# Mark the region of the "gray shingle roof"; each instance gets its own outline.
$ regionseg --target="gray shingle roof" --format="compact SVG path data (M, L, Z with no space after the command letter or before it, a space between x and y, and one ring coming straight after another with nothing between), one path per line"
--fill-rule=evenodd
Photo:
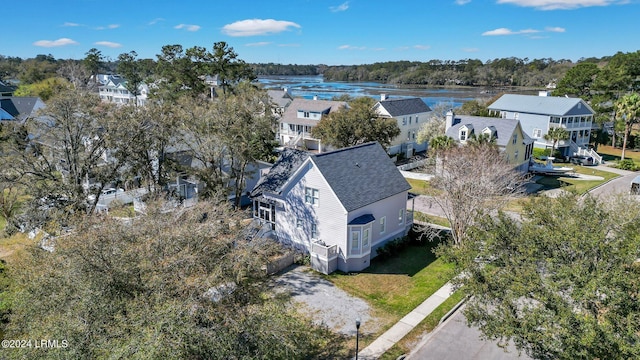
M30 117L34 116L36 111L45 106L44 102L38 97L18 97L14 96L12 97L8 97L0 98L0 108L17 120L23 121Z
M428 112L432 110L429 107L422 99L418 98L407 98L405 99L390 99L379 101L380 106L384 107L391 116L394 117L413 114Z
M381 145L377 141L321 154L312 154L292 149L286 149L264 178L258 184L251 193L252 198L268 192L278 194L282 191L282 187L293 173L309 158L314 163L347 211L351 211L403 192L408 191L411 187L396 167Z
M475 135L477 136L481 134L484 129L493 127L495 130L496 144L502 147L506 146L511 141L511 137L518 125L519 120L487 117L483 117L462 115L454 115L453 125L448 129L446 131L446 135L459 142L459 129L463 126L472 127ZM529 139L528 135L523 132L525 140Z
M249 197L256 197L266 193L281 194L282 186L285 185L291 176L302 164L305 160L309 157L310 153L303 151L289 148L285 148L281 153L278 159L273 165L266 176L262 177L251 192Z
M268 95L274 103L280 107L284 108L292 102L293 98L287 91L281 90L267 90Z
M347 211L351 211L408 190L412 188L402 175L381 145L377 141L364 144L312 156L311 159L316 165L335 193Z
M312 100L300 98L295 98L287 107L281 120L281 122L292 124L297 124L315 126L319 120L297 118L297 111L306 111L316 113L328 114L348 105L346 102L340 101L318 100Z
M560 116L593 113L595 112L581 99L577 98L558 97L548 96L522 95L517 94L505 94L487 107L491 110L499 110L535 114L551 115Z

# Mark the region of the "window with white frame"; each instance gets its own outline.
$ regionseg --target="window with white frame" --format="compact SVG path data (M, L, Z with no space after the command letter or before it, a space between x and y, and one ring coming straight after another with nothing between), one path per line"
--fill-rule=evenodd
M466 129L461 129L459 133L460 142L461 141L466 141L467 139L467 133Z
M305 203L313 205L318 205L319 196L319 192L318 189L317 189L306 187L305 190Z
M362 242L362 248L365 249L369 246L370 229L369 228L365 228L363 231Z
M310 113L306 111L304 113L303 111L303 116L304 118L308 118L310 117Z
M296 228L301 229L303 228L303 220L299 218L297 219L296 220Z
M519 152L517 149L514 153L514 158L517 162L518 158Z
M311 237L312 239L316 239L318 238L318 234L317 225L314 223L312 223L311 226Z
M412 116L409 116L409 124L412 124Z
M380 217L380 232L381 234L385 232L386 230L386 217L382 217L381 219Z
M419 121L419 116L416 116L415 119L415 120L416 125Z
M398 223L401 224L403 223L404 219L404 217L405 209L400 209L398 215L399 215L398 218Z
M407 125L407 121L406 117L403 117L402 119L402 123L403 125Z
M517 134L513 134L512 144L516 145L515 144L517 143L518 136Z
M534 138L541 138L542 136L542 129L536 128L533 129L533 134L532 134Z
M360 233L359 229L357 230L352 230L351 233L351 252L358 252L360 248Z

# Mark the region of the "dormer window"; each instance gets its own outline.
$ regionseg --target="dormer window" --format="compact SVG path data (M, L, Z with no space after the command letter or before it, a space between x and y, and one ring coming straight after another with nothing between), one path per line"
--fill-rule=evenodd
M482 131L482 134L488 138L489 140L497 138L497 132L494 126L487 126L489 127L485 127Z
M473 128L474 127L469 124L460 127L459 134L459 138L461 142L465 142L466 141L472 136L473 132Z

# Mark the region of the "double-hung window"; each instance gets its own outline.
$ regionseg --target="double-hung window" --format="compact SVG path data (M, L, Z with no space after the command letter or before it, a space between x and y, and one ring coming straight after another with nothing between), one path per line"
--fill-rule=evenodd
M380 232L381 234L385 232L386 230L386 217L381 217L380 220Z
M317 225L314 223L312 223L311 226L311 237L312 239L316 239L318 238L318 234Z
M404 220L404 215L405 211L404 209L400 209L399 211L398 222L400 224L402 224Z
M307 187L305 189L305 203L308 204L314 205L318 205L319 196L319 192L318 189L315 189Z

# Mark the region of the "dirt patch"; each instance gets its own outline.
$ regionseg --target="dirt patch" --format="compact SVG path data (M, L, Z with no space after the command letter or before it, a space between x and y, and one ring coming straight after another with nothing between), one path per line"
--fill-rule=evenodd
M354 335L356 331L355 324L356 318L360 317L361 325L360 331L362 335L374 334L380 331L385 324L384 320L373 315L373 311L366 301L350 295L329 281L324 279L317 273L305 266L295 266L274 280L279 291L287 291L292 297L293 301L299 305L299 310L310 317L316 325L324 325L338 333L346 335Z

